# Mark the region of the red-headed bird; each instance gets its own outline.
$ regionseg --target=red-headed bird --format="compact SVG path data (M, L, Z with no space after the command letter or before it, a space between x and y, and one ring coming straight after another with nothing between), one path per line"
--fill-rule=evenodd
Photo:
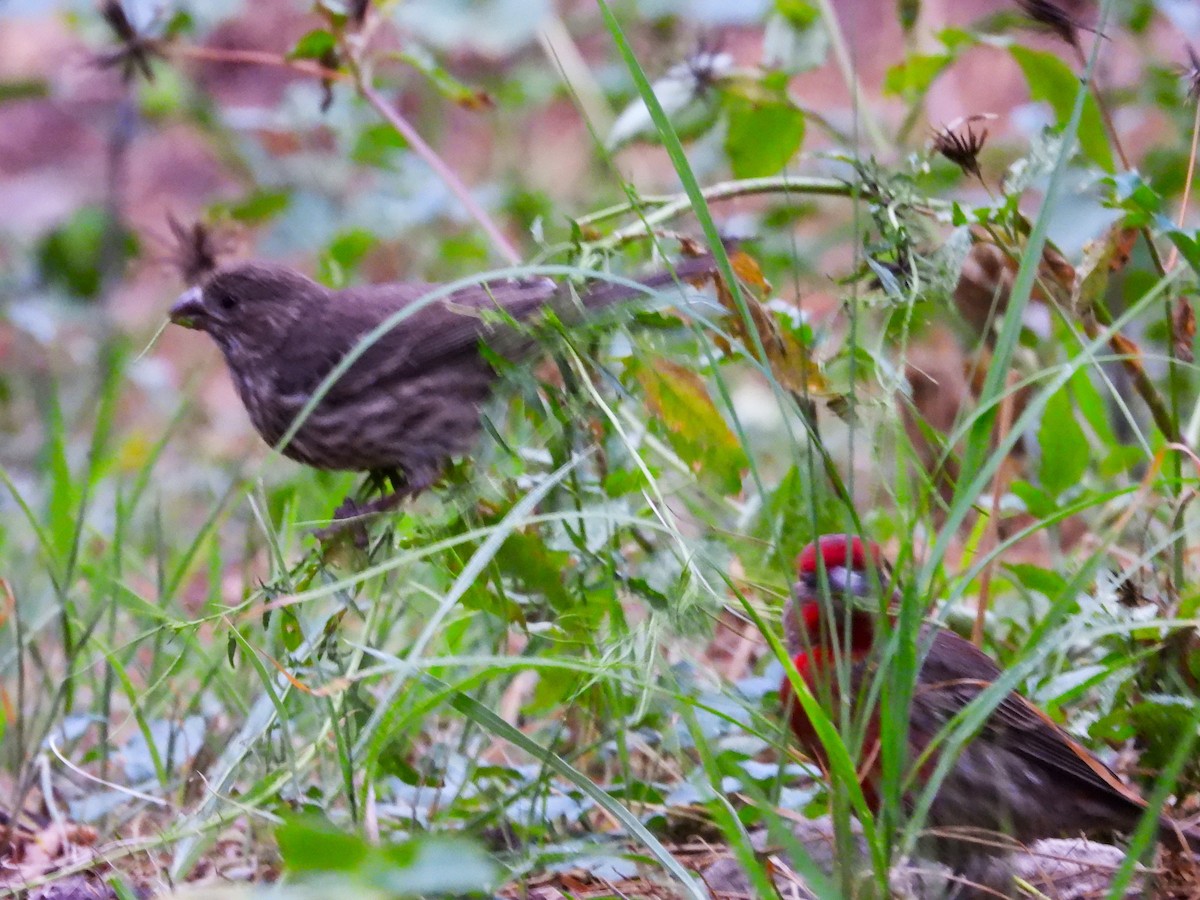
M1142 817L1148 804L1034 704L1015 692L1007 693L963 749L934 796L924 826L937 836L922 840L920 851L964 873L1005 854L1012 843L1004 835L1026 846L1042 838L1131 833ZM835 724L839 721L837 663L844 665L841 688L848 690L852 710L862 702L876 673L876 613L880 589L890 590L888 568L877 545L842 535L824 535L803 550L797 560L799 578L784 611L785 636L796 668L816 699L834 705L826 710ZM917 760L947 723L1001 675L999 667L973 644L950 631L926 623L920 630L917 653L922 660L909 711L908 759ZM868 804L878 811L881 780L878 710L872 711L865 726L860 782ZM787 677L780 692L792 729L805 751L825 768L826 754ZM1200 832L1160 816L1161 839L1175 847L1184 844L1200 853ZM920 786L935 768L935 757L922 763L913 781ZM980 839L980 832L993 834L993 840Z

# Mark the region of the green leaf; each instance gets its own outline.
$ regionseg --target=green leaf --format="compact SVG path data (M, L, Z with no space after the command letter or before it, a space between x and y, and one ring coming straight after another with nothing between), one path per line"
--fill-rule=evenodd
M605 476L603 483L603 488L606 495L610 497L618 497L641 491L646 487L646 479L640 468L636 469L614 469Z
M292 610L284 608L279 620L281 642L291 652L296 652L302 645L304 638L303 627Z
M1200 274L1200 241L1195 237L1183 231L1168 221L1163 217L1159 217L1158 224L1162 227L1165 234L1196 274Z
M408 144L402 135L388 123L374 123L366 127L361 131L351 152L351 159L356 163L378 167L385 167L391 164L397 152L406 149Z
M285 868L292 872L343 871L353 871L365 861L371 849L363 838L342 832L323 819L313 817L292 819L277 829L275 835Z
M250 225L261 224L273 218L287 208L291 201L291 196L288 192L261 190L250 194L240 201L227 206L218 203L213 209L214 213L226 212L233 220Z
M1139 764L1153 770L1166 766L1174 749L1187 737L1189 729L1194 730L1194 702L1190 698L1161 694L1150 694L1144 701L1114 711L1095 725L1092 730L1096 737L1106 740L1136 737L1140 746Z
M0 81L0 103L40 98L48 96L50 92L49 83L43 80L30 78L7 81Z
M728 120L725 148L734 175L739 178L763 177L779 172L797 152L802 144L805 132L805 118L802 111L786 100L758 100L731 92L727 94L726 105Z
M826 63L830 44L829 34L818 9L804 0L781 0L777 4L777 14L768 17L763 35L762 66L774 73L780 72L793 75L820 67Z
M564 587L564 575L571 567L571 554L565 551L555 551L547 547L538 531L514 531L496 553L495 561L504 575L514 580L523 590L542 594L552 607L560 611L570 610L575 604L575 595Z
M1132 227L1139 227L1148 223L1158 215L1164 206L1162 196L1136 172L1121 172L1111 179L1114 188L1115 198L1122 209L1128 212L1126 224Z
M1014 45L1009 49L1024 74L1034 100L1047 102L1053 110L1060 127L1065 126L1070 119L1081 80L1065 63L1054 54ZM1090 94L1085 99L1078 131L1079 146L1085 155L1107 172L1115 173L1116 165L1095 97Z
M804 29L814 24L820 20L820 11L811 3L806 0L775 0L775 11L792 27L798 29Z
M1010 486L1010 491L1024 503L1027 511L1036 518L1043 519L1054 515L1058 508L1052 497L1040 487L1023 480L1016 480Z
M1108 405L1095 386L1090 373L1087 368L1080 368L1072 377L1069 383L1075 406L1087 424L1106 447L1112 447L1118 444L1112 428Z
M327 896L354 896L375 895L379 892L395 897L456 894L485 891L495 883L498 869L488 855L473 842L454 836L434 836L377 846L357 835L342 832L323 819L312 817L292 819L276 830L276 837L286 870L303 878L322 875L319 884L327 890Z
M175 67L164 66L157 68L155 81L140 83L138 98L142 114L151 119L164 119L185 113L189 97L189 87L181 71Z
M320 60L336 49L336 37L330 32L323 29L317 29L307 33L299 39L287 57L294 59L313 59Z
M68 455L70 433L62 412L58 391L52 391L43 405L44 427L47 440L42 452L42 465L48 477L49 486L47 509L47 524L57 560L66 562L75 538L75 513L82 498L81 484L72 476Z
M355 270L365 256L376 243L376 236L366 229L351 229L335 236L320 259L318 266L318 279L335 287L343 287L348 283L350 274Z
M1143 452L1139 446L1132 444L1128 445L1109 445L1107 454L1099 461L1097 471L1100 476L1107 479L1119 474L1133 471L1144 462Z
M428 79L437 91L444 97L464 108L478 111L494 107L494 101L486 92L470 86L458 80L440 65L432 54L422 48L415 48L397 55L397 58L409 64Z
M910 55L902 62L888 69L884 79L883 92L888 95L898 96L910 101L916 100L925 94L935 79L947 69L954 58L949 54L942 53L933 55L921 54Z
M1042 594L1051 599L1055 598L1067 588L1067 581L1060 575L1053 571L1029 564L1007 564L1003 567L1013 575L1016 580L1026 588Z
M447 835L436 835L385 846L377 851L384 863L371 880L373 884L389 892L394 896L450 895L483 892L496 882L498 873L496 865L482 848L465 838Z
M1066 386L1052 396L1047 403L1038 433L1041 456L1039 479L1042 486L1050 495L1057 497L1070 488L1078 485L1087 469L1091 455L1091 448L1084 432L1075 417L1073 404Z
M137 252L137 243L132 234L126 231L101 206L83 206L69 220L48 234L42 241L38 249L37 255L43 279L75 296L88 299L96 298L101 288L104 266L114 266ZM114 259L107 258L114 251Z

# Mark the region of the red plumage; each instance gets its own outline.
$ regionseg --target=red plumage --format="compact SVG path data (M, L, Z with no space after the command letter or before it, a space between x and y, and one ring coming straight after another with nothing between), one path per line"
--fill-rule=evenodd
M922 852L962 872L975 871L981 859L990 865L1004 851L1005 840L978 842L980 832L1004 835L1027 844L1043 838L1131 832L1147 808L1143 799L1035 705L1012 691L994 708L977 734L965 746L934 797L925 826L938 835L922 842ZM797 559L799 577L785 611L785 633L799 675L836 724L845 716L839 711L843 691L856 713L877 676L876 621L880 575L867 571L867 559L879 573L887 569L878 545L843 535L824 535L804 549ZM909 711L908 756L918 760L943 727L1002 674L994 662L974 645L946 629L924 625L917 638L920 669ZM878 710L872 710L865 725L859 777L868 804L878 809L880 769ZM825 768L826 754L787 677L780 691L793 731L804 750ZM1163 817L1160 821L1163 840L1200 852L1200 833ZM914 776L921 785L935 768L936 751Z

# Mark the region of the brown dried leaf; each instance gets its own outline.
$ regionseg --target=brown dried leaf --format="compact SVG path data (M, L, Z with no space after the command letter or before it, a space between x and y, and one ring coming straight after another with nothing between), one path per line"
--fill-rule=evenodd
M470 90L462 93L455 97L456 104L462 108L474 112L481 112L493 109L497 106L494 96L483 90Z
M26 832L20 831L14 836L9 851L7 871L21 881L32 880L60 868L82 861L91 855L91 847L96 843L97 833L93 828L68 821L50 823L37 831ZM0 880L0 887L5 885Z
M1142 370L1141 351L1137 344L1130 339L1119 333L1114 333L1109 342L1111 347L1117 355L1121 356L1123 364L1131 370Z
M1185 296L1179 296L1172 312L1172 319L1174 335L1174 348L1176 357L1185 362L1190 363L1194 361L1193 345L1196 332L1196 317L1194 309L1189 299Z
M735 274L741 282L748 285L762 294L770 292L771 286L765 277L756 259L746 252L740 250L731 254L730 259L731 265Z
M1076 270L1056 248L1046 244L1038 272L1038 284L1035 288L1034 296L1044 299L1048 296L1058 302L1065 302L1070 296L1076 277ZM1047 293L1039 292L1039 288Z

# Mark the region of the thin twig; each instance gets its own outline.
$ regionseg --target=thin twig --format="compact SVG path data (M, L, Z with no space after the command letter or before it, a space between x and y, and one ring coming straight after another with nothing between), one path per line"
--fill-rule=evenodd
M1088 81L1088 86L1094 97L1111 140L1112 145L1124 169L1131 170L1130 162L1125 152L1107 104L1102 96L1097 79L1093 72ZM1087 58L1081 45L1076 41L1073 45L1081 65L1086 72ZM1096 40L1101 40L1098 35Z
M702 190L705 200L710 203L748 196L764 194L797 194L854 197L876 200L881 198L868 185L831 178L775 176L723 182ZM645 236L653 227L691 210L691 201L684 193L668 197L654 197L640 198L637 204L631 203L613 206L576 220L581 225L589 225L649 206L656 207L637 222L613 232L598 245L605 249ZM950 203L932 198L926 198L912 205L914 209L934 213L952 208Z
M352 63L353 78L358 91L376 110L406 141L412 151L426 163L458 199L470 215L489 237L495 247L510 265L521 264L521 256L483 208L477 202L470 191L407 120L396 111L363 76L361 67Z
M162 50L164 56L240 65L258 65L289 69L298 73L322 79L346 81L352 79L349 74L340 70L326 67L315 61L303 59L290 59L280 54L265 51L226 49L175 44L165 44Z
M1128 340L1119 332L1114 332L1109 339L1109 346L1120 359L1133 381L1135 389L1149 410L1154 421L1161 433L1171 441L1179 443L1184 443L1163 400L1138 359L1130 357ZM1092 311L1095 321L1084 320L1084 329L1090 338L1094 339L1101 333L1096 323L1107 328L1112 325L1112 316L1098 297L1092 305Z
M1190 197L1191 187L1195 172L1197 154L1200 141L1200 102L1197 102L1192 132L1188 166L1184 186L1184 191L1176 223L1178 228L1182 229L1186 217L1186 213ZM1166 265L1167 272L1172 270L1177 262L1179 253L1178 247L1173 244Z
M80 778L114 791L156 806L169 807L170 803L162 798L156 797L123 785L94 776L81 768L66 758L57 745L52 734L47 740L48 749L57 758L60 763Z
M1168 363L1167 368L1168 408L1138 360L1129 359L1123 347L1118 344L1118 334L1109 343L1122 358L1138 392L1146 403L1160 431L1171 441L1183 443L1184 439L1179 427L1180 386L1178 368L1178 345L1177 326L1169 298L1164 304L1164 319L1168 335L1167 340ZM1125 170L1131 171L1132 167L1125 153L1107 104L1100 93L1094 71L1088 77L1088 86L1095 98L1113 146ZM1172 559L1173 584L1183 583L1183 561L1186 549L1180 520L1173 525L1177 532ZM1165 277L1170 269L1164 263L1148 224L1141 224L1139 231L1146 245L1152 263L1160 277ZM1176 497L1182 494L1182 465L1178 456L1172 456L1169 461L1177 488ZM1087 72L1086 59L1081 46L1076 39L1074 46ZM1102 324L1106 324L1099 313L1103 305L1098 297L1094 305ZM1097 33L1096 41L1102 39ZM1106 307L1102 314L1107 315Z

